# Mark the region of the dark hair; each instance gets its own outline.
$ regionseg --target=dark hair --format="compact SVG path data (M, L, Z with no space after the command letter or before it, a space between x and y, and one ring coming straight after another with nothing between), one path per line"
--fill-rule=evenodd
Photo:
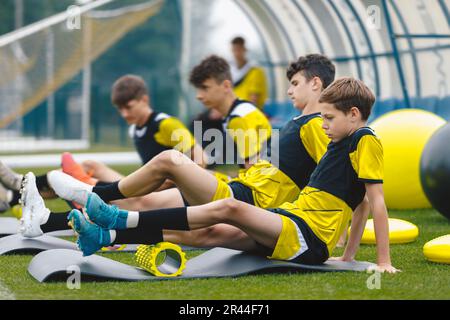
M229 64L226 60L216 55L212 55L203 60L200 64L193 68L190 76L190 80L191 84L198 88L202 86L205 81L212 78L219 84L226 80L232 81L231 73Z
M237 37L235 37L231 42L232 46L233 45L245 46L246 42L244 38L239 36Z
M319 102L333 104L335 108L347 114L354 106L359 109L362 115L363 120L367 120L370 116L372 109L376 99L372 91L365 85L363 81L348 77L347 77L336 80L327 89L322 92Z
M137 100L148 94L148 90L147 86L145 82L141 77L134 75L127 75L120 78L113 84L111 96L111 100L114 105L118 107L124 106L128 104L132 100Z
M292 62L287 71L287 77L289 81L299 72L309 81L316 77L320 78L323 84L324 89L328 87L335 79L336 69L333 63L326 56L318 54L311 54L304 56L300 57L296 62Z

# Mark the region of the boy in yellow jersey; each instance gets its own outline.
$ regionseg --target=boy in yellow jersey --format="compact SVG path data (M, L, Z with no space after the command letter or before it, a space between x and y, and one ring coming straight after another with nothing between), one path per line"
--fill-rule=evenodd
M78 244L84 255L88 256L94 253L102 247L116 243L141 243L152 244L167 240L164 233L168 230L188 231L207 228L219 224L225 224L235 229L235 233L240 235L240 240L229 247L246 251L255 251L264 248L271 259L284 260L306 264L321 264L329 258L336 244L344 226L348 223L351 213L363 200L367 192L373 214L377 240L377 269L381 272L396 273L397 269L392 266L389 249L388 218L382 187L383 175L383 151L380 141L366 124L375 100L374 95L363 82L352 78L343 78L333 83L321 96L323 122L323 128L331 140L326 153L311 176L311 180L294 203L287 203L274 210L265 210L234 199L226 199L200 206L139 212L126 211L107 205L93 192L88 195L86 211L91 223L79 210L73 210L69 216L75 231L79 234Z

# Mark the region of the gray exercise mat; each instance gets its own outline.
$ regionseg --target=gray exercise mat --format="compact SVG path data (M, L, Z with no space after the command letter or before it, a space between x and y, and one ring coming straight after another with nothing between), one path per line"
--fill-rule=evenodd
M61 239L58 238L47 233L40 237L34 238L26 238L19 234L10 235L0 238L0 255L17 254L35 254L43 251L55 249L68 249L77 250L77 245L73 242ZM103 253L126 252L136 252L138 245L136 244L129 244L124 247L121 247L120 250L105 250L99 251Z
M40 252L47 250L56 249L68 249L77 250L77 246L75 243L65 240L47 235L45 234L39 237L35 238L26 238L19 234L7 236L0 239L0 255L15 254L32 254Z
M0 218L0 237L2 237L18 233L19 232L20 222L15 218L4 217Z
M366 262L356 262L352 263L333 261L329 261L322 265L313 266L296 264L287 262L270 260L263 257L251 255L240 251L220 248L214 248L188 261L182 276L174 278L155 277L139 268L96 255L85 257L78 251L62 249L45 251L35 256L32 260L28 268L29 273L39 282L60 281L66 281L76 267L81 271L81 281L138 281L206 278L235 277L259 273L320 271L324 272L339 271L365 271L374 264Z
M7 217L4 217L0 218L0 238L11 235L17 234L19 231L20 225L20 221L15 218ZM70 237L75 235L74 231L71 229L67 229L69 230L65 230L50 232L45 235L48 235L58 237Z

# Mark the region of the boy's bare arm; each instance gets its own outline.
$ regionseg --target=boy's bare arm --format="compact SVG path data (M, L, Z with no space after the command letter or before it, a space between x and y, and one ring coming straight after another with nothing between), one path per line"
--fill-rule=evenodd
M353 214L351 226L351 230L348 242L341 260L346 261L354 261L356 254L358 250L368 217L370 213L370 207L369 202L366 196L363 201L356 209Z
M389 230L387 209L385 204L382 184L366 184L366 191L373 217L376 238L378 271L392 273L399 271L392 266L390 257L389 240Z

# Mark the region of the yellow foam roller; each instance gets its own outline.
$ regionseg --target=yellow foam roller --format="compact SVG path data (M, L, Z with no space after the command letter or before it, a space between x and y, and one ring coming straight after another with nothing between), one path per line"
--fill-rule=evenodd
M153 275L159 277L176 277L181 275L186 266L186 257L180 246L167 242L162 242L155 245L142 245L138 246L135 256L137 262L139 266Z
M412 242L416 240L419 234L419 230L417 226L407 221L399 219L389 219L389 238L390 244L401 244L408 243ZM361 241L362 244L376 244L376 240L373 219L369 219L366 224L366 225ZM349 228L350 233L351 228Z
M443 236L428 242L424 245L423 252L427 260L434 262L441 263L450 264L450 235Z

